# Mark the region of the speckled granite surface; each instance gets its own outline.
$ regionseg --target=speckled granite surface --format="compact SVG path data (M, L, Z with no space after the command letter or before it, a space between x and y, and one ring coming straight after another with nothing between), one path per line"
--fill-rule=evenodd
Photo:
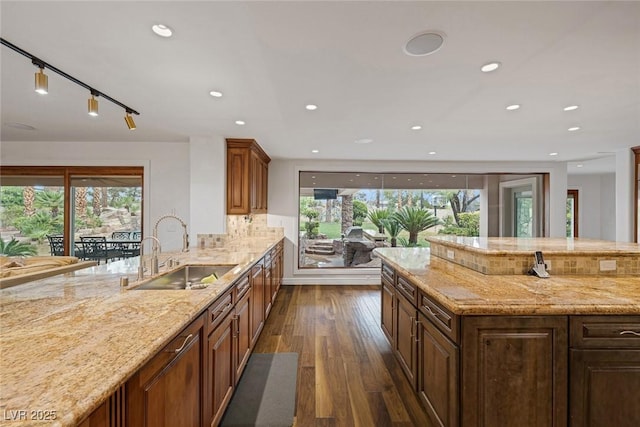
M278 236L271 238L251 238L234 241L223 249L192 250L188 253L172 254L184 264L235 264L239 265L206 289L189 291L179 290L128 290L119 288L119 277L126 276L135 281L139 259L132 258L32 282L0 291L0 424L9 426L48 425L71 426L77 424L133 374L167 342L201 312L237 278L282 238ZM33 421L29 417L30 411L55 411L56 419L52 422ZM27 410L27 419L16 421L8 420L19 410ZM160 254L161 261L170 254Z
M527 314L640 314L640 276L607 277L597 276L559 276L546 279L523 275L484 275L475 271L430 255L430 250L426 248L376 248L374 253L394 267L426 293L456 314L520 315Z

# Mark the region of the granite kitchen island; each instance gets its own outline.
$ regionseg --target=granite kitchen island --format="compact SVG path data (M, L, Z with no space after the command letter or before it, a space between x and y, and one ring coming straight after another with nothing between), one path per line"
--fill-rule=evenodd
M534 242L504 241L498 255L495 240L484 247L466 248L463 240L453 237L444 239L443 248L436 249L442 257L433 256L428 248L379 248L374 251L382 260L382 327L409 381L420 397L435 425L455 426L504 425L533 426L640 426L640 309L640 277L636 272L640 252L637 245L599 246L608 262L614 251L630 274L558 274L546 279L520 274L485 274L446 258L472 263L480 270L484 267L503 268L515 243L528 246L516 256L526 256L533 263ZM570 251L560 251L558 242L546 241L545 255L553 245L560 256L570 258ZM483 256L505 257L501 262L485 262ZM597 258L596 252L586 250L588 258Z

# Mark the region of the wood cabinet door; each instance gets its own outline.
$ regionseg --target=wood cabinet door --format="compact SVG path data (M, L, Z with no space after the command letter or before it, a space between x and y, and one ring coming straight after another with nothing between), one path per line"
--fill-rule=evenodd
M268 212L268 163L264 162L261 162L261 167L260 198L261 202L259 207L262 212Z
M416 390L417 372L417 346L415 333L417 321L417 309L408 301L403 296L396 292L395 303L394 336L395 336L394 351L413 389Z
M249 169L250 165L248 150L240 148L227 148L227 214L245 214L250 212L249 200L250 198L250 180Z
M253 348L258 339L264 323L264 282L263 265L259 263L252 267L251 280L251 294L252 292L251 305L252 341L251 347Z
M391 284L383 277L381 291L381 329L391 344L393 345L394 341L394 330L393 326L394 314L394 303L395 293L393 285Z
M570 354L570 426L575 427L635 427L640 426L640 349L625 349L579 350L571 349Z
M441 332L435 327L427 317L420 313L418 315L419 321L417 329L418 343L418 363L417 392L435 426L459 426L459 349Z
M461 409L462 423L465 427L482 426L507 426L532 427L567 426L567 413L568 319L562 316L466 316L462 319L461 366L462 372Z
M235 317L235 331L237 351L235 382L237 384L251 354L251 349L252 327L250 319L251 310L250 309L252 292L248 290L238 302L236 306Z
M234 391L235 385L235 358L237 354L234 350L234 338L235 332L233 318L233 313L229 313L208 337L207 352L207 359L208 375L206 381L207 391L207 404L210 405L210 415L211 413L210 425L215 427L221 419Z
M203 341L204 319L202 315L173 340L130 379L126 385L127 412L127 427L198 427L202 425L202 415L203 389L202 384L204 368L203 359Z
M273 295L271 286L272 284L272 262L270 261L265 263L264 270L264 318L266 319L271 311Z
M261 162L257 154L253 151L251 151L250 158L251 158L250 177L250 204L251 212L256 212L259 210L261 201L261 182L262 178L261 167Z

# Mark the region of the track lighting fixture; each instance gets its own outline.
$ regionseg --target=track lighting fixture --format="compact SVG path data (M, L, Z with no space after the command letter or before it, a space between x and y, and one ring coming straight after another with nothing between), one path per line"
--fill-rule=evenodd
M134 130L136 129L136 125L132 116L131 117L131 112L127 110L124 118L129 130Z
M39 71L35 73L35 92L44 95L48 93L48 76L44 72L44 66L39 65Z
M96 92L91 90L91 98L88 99L88 114L92 116L98 116L98 100L94 97L100 95Z
M137 128L133 119L132 114L139 115L140 113L115 99L91 87L85 83L46 62L45 62L19 47L0 37L0 43L30 59L34 65L40 69L35 74L35 91L40 94L48 94L48 76L44 73L44 69L46 68L65 78L90 91L92 97L88 99L88 114L94 116L98 116L98 101L96 98L101 97L124 109L126 113L125 120L129 129L133 130Z

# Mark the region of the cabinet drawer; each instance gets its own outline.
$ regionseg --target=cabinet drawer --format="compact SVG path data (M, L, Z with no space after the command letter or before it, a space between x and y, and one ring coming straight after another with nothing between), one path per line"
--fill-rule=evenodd
M400 275L397 275L396 282L396 289L403 295L415 306L417 305L418 297L418 290L416 285L412 283L407 279Z
M232 292L228 290L225 294L209 306L208 311L209 332L213 331L217 325L225 316L228 312L232 310L233 306Z
M249 291L250 287L249 274L247 274L236 282L236 287L235 285L236 292L236 296L235 300L238 301Z
M393 268L388 265L383 263L382 266L381 274L383 279L392 284L395 285L395 279L394 281L395 272Z
M570 316L570 338L571 346L575 348L640 348L640 316Z
M139 372L139 385L147 384L148 381L175 359L179 357L193 345L200 341L200 334L203 324L203 317L201 316L192 323L175 337L148 362Z
M420 299L418 309L441 331L450 339L455 343L459 343L459 317L426 295L422 292L420 292Z

